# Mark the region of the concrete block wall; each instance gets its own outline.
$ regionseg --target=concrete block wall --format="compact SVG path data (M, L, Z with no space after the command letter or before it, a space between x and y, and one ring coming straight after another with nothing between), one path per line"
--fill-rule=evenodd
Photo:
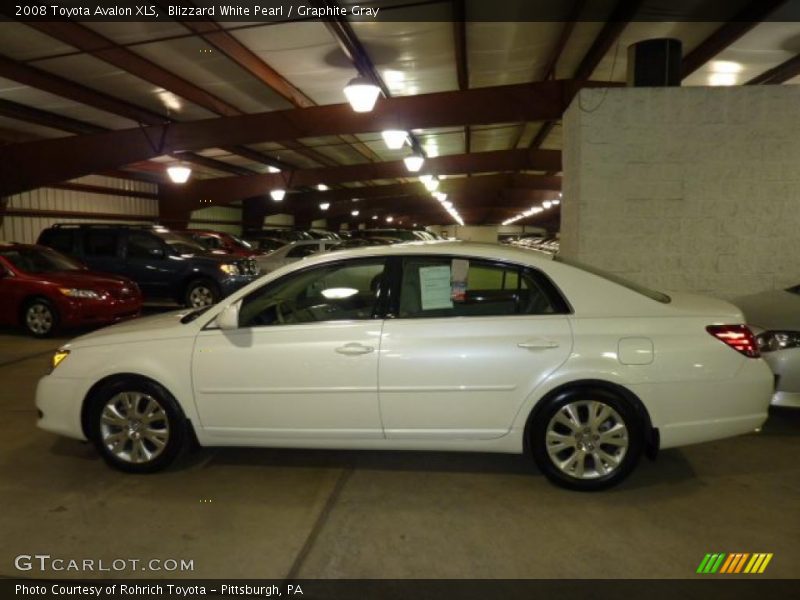
M567 110L564 121L564 180L561 239L562 253L657 289L695 292L729 298L800 283L800 142L800 86L743 86L731 87L584 89Z

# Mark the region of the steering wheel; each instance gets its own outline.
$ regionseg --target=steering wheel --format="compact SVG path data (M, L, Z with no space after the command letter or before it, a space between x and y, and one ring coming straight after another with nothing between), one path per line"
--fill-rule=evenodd
M290 319L294 321L295 307L294 301L280 299L276 301L274 305L277 322L283 324L290 322Z

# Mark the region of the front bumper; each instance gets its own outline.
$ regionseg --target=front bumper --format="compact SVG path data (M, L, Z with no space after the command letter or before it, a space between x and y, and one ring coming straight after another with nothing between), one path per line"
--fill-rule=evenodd
M95 325L110 324L138 316L142 308L142 298L132 298L123 300L106 298L101 300L83 299L68 299L61 308L61 323L66 327L77 327Z
M37 426L43 430L80 440L86 440L81 423L81 412L84 399L90 387L89 383L82 379L62 378L46 375L39 380L36 392L36 406L40 413L40 417L37 422Z

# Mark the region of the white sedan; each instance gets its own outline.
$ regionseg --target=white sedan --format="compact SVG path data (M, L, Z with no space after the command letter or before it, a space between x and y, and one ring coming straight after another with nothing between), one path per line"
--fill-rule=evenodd
M667 296L549 256L506 246L450 242L420 243L326 253L274 271L211 307L144 318L106 328L73 340L55 353L52 372L41 379L37 392L40 428L74 438L91 440L109 465L131 472L151 472L170 464L193 433L202 446L240 446L465 451L529 453L546 476L564 487L588 491L612 486L628 476L643 453L752 432L766 420L773 380L738 309L727 302L684 294Z

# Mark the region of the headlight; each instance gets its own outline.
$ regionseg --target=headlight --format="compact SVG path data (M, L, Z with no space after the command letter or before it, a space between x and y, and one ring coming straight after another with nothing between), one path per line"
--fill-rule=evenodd
M765 331L756 336L759 345L759 349L763 352L772 352L780 350L800 347L800 332L792 331Z
M57 350L52 357L51 364L51 372L56 369L63 360L66 359L70 352L69 350Z
M220 264L220 269L225 273L232 276L240 274L240 268L235 264Z
M59 288L61 293L66 296L73 298L96 299L100 299L100 294L92 290L72 288Z

